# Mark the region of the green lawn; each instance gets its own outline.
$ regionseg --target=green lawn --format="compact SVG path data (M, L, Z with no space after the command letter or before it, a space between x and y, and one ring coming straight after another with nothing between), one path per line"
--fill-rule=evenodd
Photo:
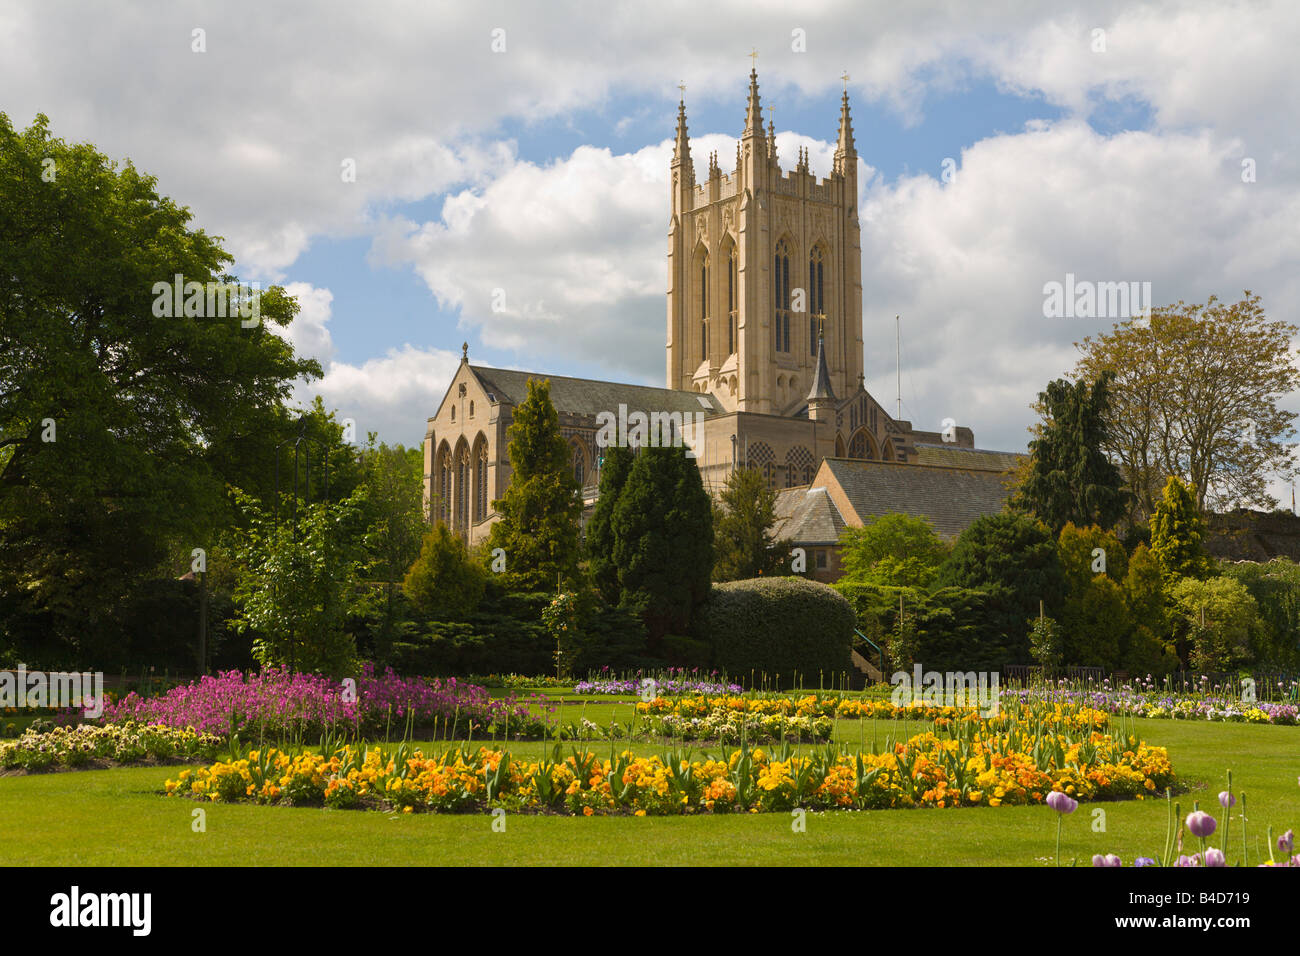
M316 865L677 864L1046 865L1054 852L1055 814L1044 806L808 814L805 833L793 833L788 814L676 818L508 816L505 832L493 832L489 815L445 816L206 804L206 833L193 833L190 814L200 803L155 795L174 768L134 768L0 778L0 865ZM1186 814L1194 799L1219 816L1216 798L1227 768L1233 769L1235 789L1247 793L1252 864L1264 851L1265 828L1300 827L1300 728L1139 719L1138 732L1150 742L1168 746L1178 775L1193 791L1180 797ZM1163 800L1085 804L1065 821L1061 853L1087 861L1094 852L1118 852L1128 865L1136 855L1159 855L1164 840L1166 809ZM1092 832L1093 807L1105 809L1107 833ZM839 737L857 742L858 722L840 721ZM1239 855L1241 825L1232 821L1232 860ZM522 756L536 754L542 744L516 744L511 749ZM640 754L659 751L654 745L630 745ZM881 739L892 724L881 721ZM594 743L598 754L610 744Z

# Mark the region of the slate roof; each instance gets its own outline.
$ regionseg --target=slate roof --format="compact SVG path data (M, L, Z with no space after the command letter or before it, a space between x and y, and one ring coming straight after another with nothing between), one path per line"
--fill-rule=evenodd
M576 378L533 372L497 369L471 365L471 369L487 391L500 401L517 406L527 395L527 382L529 378L549 380L551 400L558 412L594 416L600 412L617 413L619 404L627 405L628 411L657 412L704 413L708 418L725 411L711 395L688 391Z
M773 526L774 539L788 538L801 545L835 545L846 523L824 487L786 489L778 492L775 507L776 520Z
M826 459L825 465L844 492L860 520L864 522L884 514L897 512L927 517L932 522L938 535L947 538L956 537L979 517L1001 512L1009 491L1004 485L1005 475L1000 472L970 468L955 468L845 459Z
M946 443L942 444L915 442L917 464L1003 472L1013 470L1026 455L1019 453L967 448Z

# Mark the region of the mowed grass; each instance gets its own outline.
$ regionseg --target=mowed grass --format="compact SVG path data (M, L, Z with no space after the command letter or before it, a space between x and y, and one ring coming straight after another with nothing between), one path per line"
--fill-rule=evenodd
M397 814L197 803L158 795L164 780L179 769L153 767L0 778L0 865L342 865L971 865L1050 866L1054 854L1055 814L1046 806L808 813L805 832L793 832L789 814L682 817L583 817L508 815L504 832L494 832L490 815ZM1147 741L1168 747L1177 773L1190 791L1177 796L1186 815L1195 799L1220 818L1216 797L1231 767L1237 792L1246 791L1251 864L1266 858L1266 827L1277 833L1300 824L1300 728L1138 719L1135 730ZM1138 855L1158 856L1165 838L1166 804L1161 800L1084 804L1065 820L1061 855L1088 863L1093 853L1116 852L1129 864ZM870 722L840 721L837 737L855 744L861 735L871 742ZM1243 827L1233 818L1230 859L1239 859ZM192 811L202 806L206 813L206 833L192 832ZM546 744L510 744L518 756L535 756ZM1095 808L1105 811L1105 832L1093 832ZM656 753L662 746L619 743L639 753ZM881 740L896 725L882 720L876 726ZM597 754L609 750L608 741L589 744ZM424 745L439 752L446 744Z

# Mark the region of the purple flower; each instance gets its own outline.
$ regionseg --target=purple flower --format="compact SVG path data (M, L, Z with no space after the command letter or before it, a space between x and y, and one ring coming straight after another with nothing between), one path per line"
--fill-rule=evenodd
M1113 854L1101 855L1093 855L1092 862L1093 867L1122 867L1122 862L1119 856Z
M1219 793L1218 798L1220 805L1226 809L1228 809L1235 805L1236 801L1235 797L1230 791L1224 791Z
M1200 866L1200 860L1198 855L1188 856L1180 855L1174 865L1177 867L1196 867Z
M1137 857L1134 862L1135 867L1155 866L1155 862L1154 859L1146 857Z
M1290 855L1294 848L1294 831L1289 829L1278 838L1277 843L1278 849L1284 854Z
M1199 838L1203 839L1214 833L1217 825L1213 817L1205 812L1197 810L1188 815L1186 819L1186 825L1190 832Z
M1047 805L1058 813L1064 815L1072 813L1078 806L1078 802L1061 791L1053 791L1047 795L1046 801Z
M1226 861L1224 853L1218 849L1210 847L1206 850L1204 856L1206 867L1226 867Z

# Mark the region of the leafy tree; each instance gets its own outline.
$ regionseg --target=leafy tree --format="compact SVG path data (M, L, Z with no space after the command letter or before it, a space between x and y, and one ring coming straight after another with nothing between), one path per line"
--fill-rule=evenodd
M268 326L288 324L298 309L295 301L277 286L260 294L260 324L248 328L239 314L227 318L155 315L155 283L171 283L177 273L187 281L231 287L230 257L212 236L190 227L190 211L157 194L156 181L128 164L120 169L88 144L71 145L51 136L45 115L21 133L0 113L0 388L0 629L37 630L50 654L72 656L84 667L102 652L109 621L131 589L154 571L174 541L193 547L210 544L213 530L229 515L224 486L238 481L220 450L275 423L295 379L320 376L319 363L295 359L291 346Z
M613 556L618 572L622 603L640 608L646 623L651 650L657 651L665 633L686 634L695 611L709 596L713 559L712 506L696 464L681 447L641 447L614 508L611 525L614 542Z
M1124 548L1116 535L1095 525L1087 527L1077 527L1072 523L1068 523L1061 529L1058 539L1058 551L1069 592L1081 591L1099 574L1104 574L1118 583L1122 583L1127 572L1128 559Z
M1132 673L1160 675L1176 668L1179 662L1174 654L1164 591L1164 577L1157 559L1146 545L1140 543L1130 556L1124 582L1124 589L1134 627L1124 654L1124 667Z
M1102 450L1107 441L1110 371L1105 371L1091 384L1082 380L1072 383L1063 379L1052 381L1038 398L1044 420L1036 437L1029 445L1031 454L1029 468L1015 499L1017 506L1033 513L1057 533L1068 523L1111 527L1128 510L1122 474Z
M901 671L911 671L921 650L916 613L906 610L896 616L887 641L887 649L889 660L892 666Z
M1132 620L1122 583L1127 570L1127 557L1115 533L1094 526L1082 528L1067 522L1058 539L1058 549L1067 587L1067 595L1061 618L1064 641L1065 662L1070 665L1119 667L1132 628Z
M840 536L841 558L845 582L907 587L929 587L950 549L935 533L932 524L927 518L900 513L892 513L879 516L862 527L846 527Z
M576 575L579 550L578 528L582 509L580 491L571 471L568 447L560 431L558 415L550 399L550 381L529 379L527 397L516 407L508 430L511 479L505 496L493 504L502 518L492 526L486 549L502 548L506 556L506 578L509 589L524 591L556 588L557 579L573 580Z
M354 672L357 663L354 643L343 627L353 607L361 556L357 544L360 528L357 505L352 499L340 504L320 503L302 507L293 522L280 521L242 494L239 499L252 518L237 535L239 567L234 595L239 605L238 630L254 632L253 654L263 666L275 665L338 676Z
M444 522L440 522L425 534L419 556L409 570L403 582L403 591L418 611L436 620L461 620L477 609L484 593L487 573L471 555L461 538L450 531Z
M381 658L386 658L390 649L398 615L396 599L407 571L420 555L424 536L428 528L423 509L423 458L420 450L375 443L375 433L370 433L367 447L361 456L362 480L357 493L366 526L365 541L367 556L365 572L370 580L382 585L383 601L382 617L377 635L377 652Z
M1261 628L1256 602L1242 583L1230 577L1213 577L1206 580L1185 578L1177 582L1170 591L1172 607L1179 621L1185 657L1193 669L1204 672L1226 670L1253 659L1253 644Z
M1122 587L1107 575L1098 575L1079 592L1073 593L1066 599L1061 619L1065 640L1065 660L1067 664L1111 669L1119 666L1132 629L1132 621Z
M1039 616L1040 601L1048 614L1054 616L1060 611L1065 595L1065 580L1054 537L1044 524L1022 515L1005 513L981 516L962 533L936 576L937 584L986 591L1005 612L1004 631L1022 645L1026 654L1029 622Z
M1244 562L1225 564L1222 573L1241 582L1255 599L1264 625L1256 647L1257 660L1266 665L1289 671L1300 669L1300 565L1284 558L1276 558L1265 563Z
M772 529L776 519L775 512L776 495L757 468L738 468L729 475L718 501L713 506L714 547L715 557L713 576L715 581L731 581L767 575L780 575L789 571L788 557L791 545L789 540L774 541L772 537Z
M1203 578L1209 573L1209 561L1202 548L1205 524L1189 486L1176 476L1171 475L1166 483L1162 497L1151 518L1151 549L1167 579L1182 577Z
M1271 510L1277 503L1267 492L1269 474L1291 470L1291 452L1285 444L1295 414L1277 407L1283 396L1300 390L1300 374L1290 347L1298 329L1289 323L1268 320L1257 296L1246 291L1242 300L1226 305L1212 295L1205 304L1166 306L1154 309L1148 323L1121 322L1110 332L1077 344L1082 354L1075 372L1092 382L1108 371L1115 375L1103 449L1119 464L1136 496L1136 515L1154 512L1164 477L1177 474L1188 479L1197 508L1253 503Z
M1065 644L1061 629L1053 619L1044 616L1033 620L1029 633L1030 653L1047 675L1054 673L1064 660Z
M611 526L612 515L633 463L632 453L625 445L616 444L605 449L599 479L598 498L586 527L584 547L587 557L587 571L593 586L604 601L611 606L618 603L620 596L617 566L613 558L614 541Z

